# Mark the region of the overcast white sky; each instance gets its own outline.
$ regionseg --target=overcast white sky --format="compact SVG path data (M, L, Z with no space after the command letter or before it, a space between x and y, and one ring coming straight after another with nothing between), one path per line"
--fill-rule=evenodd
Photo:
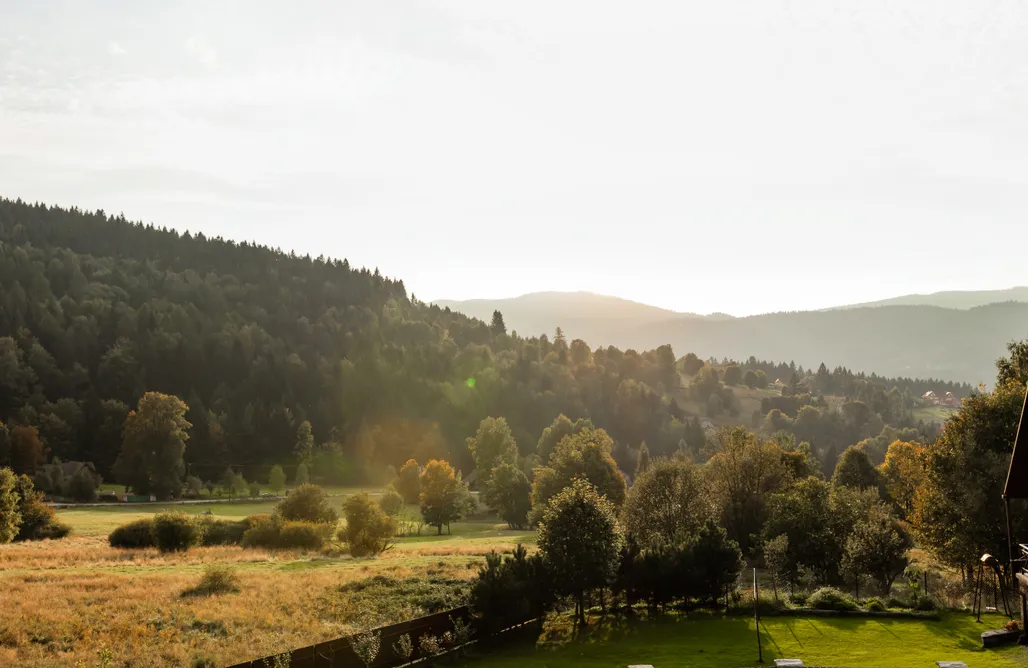
M749 313L822 307L913 292L1007 287L1027 282L1023 254L1028 227L1028 4L1020 0L797 0L621 2L587 1L300 1L0 0L0 195L115 212L163 225L348 259L400 278L420 299L506 297L539 290L591 290L685 311Z

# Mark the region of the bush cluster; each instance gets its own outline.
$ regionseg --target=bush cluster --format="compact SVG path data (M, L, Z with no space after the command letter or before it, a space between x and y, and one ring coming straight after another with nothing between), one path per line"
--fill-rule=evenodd
M294 549L315 550L320 549L331 536L332 525L305 521L287 521L276 515L252 518L251 526L243 534L241 542L242 547L257 547L267 549Z
M53 509L44 502L42 493L36 490L31 479L24 475L16 475L8 468L0 468L0 544L5 542L64 538L72 531L69 526L57 520Z
M864 602L864 608L869 611L876 612L884 611L887 609L885 604L877 597L868 597Z
M209 516L199 516L196 521L197 527L200 532L200 545L205 546L236 545L240 544L244 533L249 526L248 520L236 521L215 519Z
M202 534L198 524L194 518L180 512L163 512L155 515L153 519L153 536L156 547L162 552L170 552L185 551L199 543Z
M130 549L147 548L155 546L154 522L153 518L142 518L115 528L107 537L110 547Z
M396 522L380 506L373 503L368 493L359 493L348 498L344 505L345 526L339 530L338 539L348 544L352 556L359 557L377 555L389 548L396 531Z
M160 513L151 518L145 518L117 527L107 538L112 547L127 549L156 547L165 552L183 551L195 546L238 545L271 549L291 549L318 550L331 538L336 518L327 496L320 488L313 485L302 485L298 490L279 503L274 514L255 514L238 521L218 519L209 514L192 516L179 512ZM373 503L372 508L392 526L392 521Z
M486 564L480 569L471 591L472 605L480 619L480 623L487 632L495 632L530 619L541 618L555 603L553 575L542 556L537 553L530 556L522 545L518 545L513 554L504 558L495 552L490 552L486 557Z
M724 596L726 587L734 582L742 566L741 554L736 544L727 538L724 530L709 522L695 538L673 544L654 542L643 548L630 537L623 549L621 560L613 591L624 594L629 603L644 601L651 607L665 606L675 601L694 600L712 604Z
M382 495L379 500L378 505L387 516L392 517L398 516L403 509L404 505L404 500L402 496L393 489L387 489Z
M858 608L856 603L850 595L832 587L821 587L811 594L808 601L810 607L820 610L852 611Z

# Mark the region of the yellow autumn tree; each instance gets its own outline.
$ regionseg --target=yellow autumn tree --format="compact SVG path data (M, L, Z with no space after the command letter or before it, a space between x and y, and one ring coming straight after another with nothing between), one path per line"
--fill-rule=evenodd
M896 440L888 446L884 462L878 469L887 492L905 518L913 512L915 492L923 484L925 477L924 461L925 447L919 443Z

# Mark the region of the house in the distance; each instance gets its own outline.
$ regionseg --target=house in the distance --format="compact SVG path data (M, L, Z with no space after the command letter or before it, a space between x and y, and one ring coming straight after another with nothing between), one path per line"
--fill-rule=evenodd
M56 468L60 468L61 473L60 477L65 480L69 480L77 474L84 468L87 472L94 480L98 486L101 478L93 462L71 461L58 463L47 465L42 469L53 479L55 479Z
M934 391L927 391L922 395L922 399L927 402L933 404L931 405L936 405L940 403L940 401L938 397Z
M951 392L947 392L941 402L944 405L955 408L959 408L960 404L960 400Z

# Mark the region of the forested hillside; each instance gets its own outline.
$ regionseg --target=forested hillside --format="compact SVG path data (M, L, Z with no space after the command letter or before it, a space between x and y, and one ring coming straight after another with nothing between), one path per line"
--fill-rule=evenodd
M673 313L641 305L626 310L621 300L591 295L586 308L577 305L583 300L578 293L551 293L545 301L532 294L509 300L477 300L466 302L446 302L451 308L475 317L486 317L495 308L503 309L509 326L525 336L562 327L569 337L582 338L591 342L643 349L664 343L707 357L745 359L752 355L762 359L791 360L809 367L824 364L876 372L883 376L930 377L973 384L993 381L995 360L1004 354L1006 342L1028 335L1028 303L1008 301L958 309L927 305L905 304L758 315L740 318ZM974 304L966 294L962 300L945 303ZM1003 292L1008 299L1024 292Z
M147 390L176 396L187 402L190 427L185 456L191 474L214 480L228 467L264 480L271 465L295 466L305 443L312 439L313 476L327 482L383 481L409 458L444 457L468 474L474 465L465 441L488 416L505 417L518 444L520 468L530 473L546 430L560 414L589 421L611 434L618 466L631 475L643 442L654 457L681 450L697 460L707 457L704 420L755 427L791 448L807 442L827 473L843 448L866 439L878 439L867 449L880 455L897 429L906 429L904 438L926 440L934 429L915 415L925 389L965 396L970 386L904 378L888 379L835 366L834 370L758 361L705 363L693 354L677 357L671 346L657 343L647 352L596 347L561 333L527 338L507 329L499 312L488 323L408 297L403 283L337 259L300 257L264 247L134 224L120 217L0 200L0 424L0 464L17 459L28 470L50 458L93 461L108 480L121 447L124 419Z
M613 349L591 351L582 343L544 337L525 339L507 335L501 321L491 325L409 299L402 283L338 260L292 256L267 248L133 224L119 217L0 200L0 422L36 427L53 456L94 461L107 476L118 453L125 415L147 389L177 395L188 403L192 430L185 456L194 473L212 477L229 465L261 467L292 463L298 425L308 419L331 476L342 481L382 476L387 465L398 466L408 457L445 456L470 471L470 459L463 441L488 414L502 414L509 420L524 457L531 455L542 430L560 413L591 418L621 440L666 449L677 447L687 425L675 419L663 397L665 387L677 383L674 354L669 347L641 354Z

